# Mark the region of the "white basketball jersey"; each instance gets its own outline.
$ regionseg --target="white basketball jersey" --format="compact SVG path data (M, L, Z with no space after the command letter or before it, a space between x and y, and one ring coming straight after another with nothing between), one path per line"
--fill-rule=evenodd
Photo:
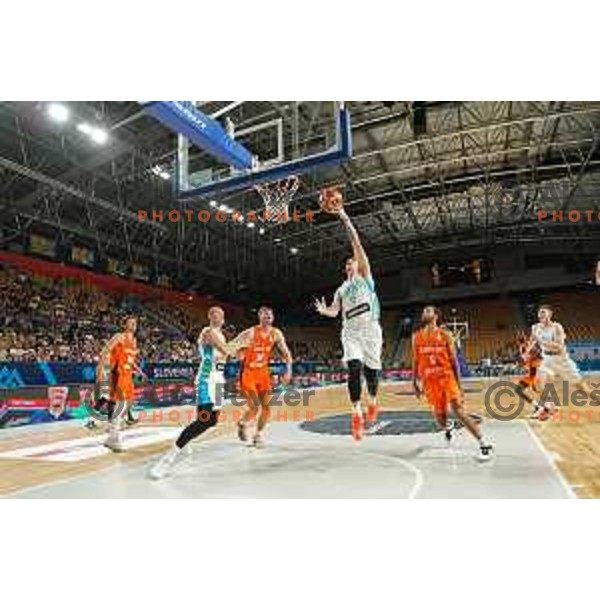
M379 302L375 290L374 282L372 277L365 278L359 275L347 280L340 286L336 292L335 297L340 304L343 324L344 328L360 329L374 322L378 322L380 314Z

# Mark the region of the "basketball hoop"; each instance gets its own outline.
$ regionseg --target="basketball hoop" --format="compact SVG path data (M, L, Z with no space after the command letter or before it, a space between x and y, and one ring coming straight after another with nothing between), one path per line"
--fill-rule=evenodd
M283 222L287 222L289 215L289 205L299 188L300 184L300 179L294 175L284 179L254 186L255 191L261 195L265 205L265 217L262 221Z
M469 325L468 321L459 321L454 317L453 321L445 323L440 327L448 332L452 338L454 343L457 347L461 349L463 340L469 339Z

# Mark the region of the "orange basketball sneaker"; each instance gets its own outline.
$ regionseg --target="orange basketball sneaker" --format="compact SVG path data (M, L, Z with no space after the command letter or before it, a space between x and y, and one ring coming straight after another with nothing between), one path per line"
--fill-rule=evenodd
M379 408L378 404L373 403L375 404L369 404L367 410L367 423L373 423L377 420L378 416Z
M352 414L351 426L352 436L355 441L359 441L363 439L364 433L364 424L362 416L359 414Z

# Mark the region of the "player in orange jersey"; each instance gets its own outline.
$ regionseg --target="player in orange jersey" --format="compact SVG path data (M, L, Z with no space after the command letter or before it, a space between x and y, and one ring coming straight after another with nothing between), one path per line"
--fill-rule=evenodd
M530 394L539 392L540 379L538 372L542 362L542 356L540 346L525 334L521 334L518 339L519 353L523 367L525 368L526 373L518 380L517 384L525 401L532 405L533 409L531 416L532 419L543 418L547 416L549 412Z
M238 423L238 436L243 441L248 441L248 422L255 419L259 413L256 432L254 438L254 445L258 447L262 446L264 442L264 431L270 415L269 405L271 396L271 378L269 363L273 351L276 347L286 363L286 372L283 378L285 384L289 383L292 373L292 356L282 332L277 328L273 327L274 313L270 307L263 306L258 311L259 324L242 332L231 344L245 347L242 353L242 365L240 377L240 390L247 400L248 406L244 415Z
M134 385L133 378L134 372L146 378L138 363L138 350L135 335L137 328L137 317L129 315L125 318L123 331L115 335L106 345L101 354L109 356L110 372L110 380L109 384L110 396L108 403L109 433L104 445L117 453L123 450L120 436L121 410L124 402L127 412L128 418L131 418L131 405L134 400Z
M451 407L456 417L479 442L480 446L478 459L482 461L491 459L493 447L483 439L479 426L465 411L453 339L448 332L439 327L440 310L433 306L428 306L423 309L422 317L423 327L413 335L413 368L415 389L418 399L423 394L427 397L437 422L444 430L449 442L452 438L452 428L449 424L447 408Z

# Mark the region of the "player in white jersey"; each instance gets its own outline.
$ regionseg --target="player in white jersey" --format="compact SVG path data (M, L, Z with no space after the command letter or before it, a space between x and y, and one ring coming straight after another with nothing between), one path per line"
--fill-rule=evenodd
M532 326L530 345L537 345L541 348L542 356L542 362L538 370L541 389L551 379L557 376L566 381L572 383L589 395L591 390L582 377L575 362L569 355L566 345L566 337L563 326L559 323L552 320L553 310L549 305L541 305L538 311L538 322ZM537 417L550 411L553 407L540 405Z
M364 422L361 404L363 374L366 381L369 400L367 414L367 422L376 421L378 408L377 399L379 372L381 370L382 332L379 321L380 309L368 258L363 247L358 234L349 217L341 205L328 211L338 215L347 230L353 249L353 256L345 262L346 280L335 293L332 304L328 306L323 298L315 302L315 308L322 315L334 318L341 312L342 318L342 329L341 338L344 354L343 358L348 368L348 389L350 399L353 405L352 426L352 434L355 440L361 440L364 434Z
M150 477L154 479L160 479L168 475L176 461L183 454L190 455L188 443L216 425L219 419L220 409L225 400L224 385L225 381L223 371L226 358L231 352L227 345L222 329L224 322L224 311L219 307L212 307L208 312L209 326L202 330L198 339L198 350L201 361L195 380L197 409L197 419L190 423L181 433L173 446L150 470Z

